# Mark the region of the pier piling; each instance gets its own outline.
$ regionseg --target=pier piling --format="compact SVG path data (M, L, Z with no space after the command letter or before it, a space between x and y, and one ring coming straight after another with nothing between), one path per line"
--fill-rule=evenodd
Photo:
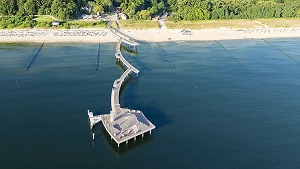
M25 70L26 71L29 69L33 61L34 61L42 47L43 47L44 43L45 42L43 42L40 47L35 54L32 59L29 63Z
M264 39L262 39L263 41L271 46L285 55L289 57L294 60L294 61L299 62L299 61L290 55L286 53L280 49L270 43Z
M98 49L98 53L96 63L95 71L99 70L98 69L98 66L100 53L100 43L99 41Z
M168 62L169 62L172 68L175 69L175 68L171 61L168 57L161 45L160 46L159 42L157 42L158 45L161 49Z
M231 55L239 62L244 66L246 65L238 58L228 50L216 40L214 41L221 47L229 54Z

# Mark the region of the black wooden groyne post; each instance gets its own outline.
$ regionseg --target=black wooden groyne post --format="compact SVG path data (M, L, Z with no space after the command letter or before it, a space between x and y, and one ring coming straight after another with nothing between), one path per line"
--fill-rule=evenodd
M231 55L244 66L246 65L238 58L228 50L216 40L215 41L216 43L224 49L227 53Z
M158 45L161 49L168 62L169 62L173 69L175 69L175 68L171 61L168 57L161 45L160 46L159 42L157 42Z
M100 52L100 43L99 41L98 49L98 53L96 63L95 71L99 70L98 69L99 60Z
M44 43L45 42L43 42L38 50L35 54L30 62L26 68L25 71L27 71L30 67L33 61L34 61L42 47L43 47Z
M285 55L289 57L294 60L294 61L299 62L299 61L290 55L286 53L280 49L270 43L264 39L262 39L263 41L271 46Z

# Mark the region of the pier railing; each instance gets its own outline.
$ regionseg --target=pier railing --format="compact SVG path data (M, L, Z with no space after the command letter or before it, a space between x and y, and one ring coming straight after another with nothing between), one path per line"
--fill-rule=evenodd
M132 71L132 69L127 69L121 76L120 78L115 80L113 86L111 96L111 104L112 112L116 114L118 114L120 111L120 107L121 109L119 101L119 93L122 85L125 79Z
M133 72L137 74L138 76L139 70L130 64L124 57L121 52L121 47L122 43L125 43L132 46L136 46L140 44L138 43L133 41L128 37L126 35L119 33L121 32L111 26L111 22L109 21L108 20L107 25L108 29L116 36L117 36L119 40L118 41L116 47L116 51L115 56L117 60L122 62L127 68L127 70L122 74L120 78L115 80L113 86L111 96L111 106L112 110L111 112L111 116L114 116L121 112L121 107L119 101L119 94L122 84L127 76ZM110 118L113 119L113 118L114 117Z
M138 72L140 71L133 66L125 59L120 50L121 45L122 41L126 43L126 42L121 39L120 39L117 44L116 48L116 52L115 55L117 59L121 59L119 60L123 62L122 63L129 69L133 69L131 70L137 74L140 73Z
M124 42L130 45L135 46L139 45L140 44L134 41L129 37L125 35L125 34L121 32L117 29L113 28L111 25L111 21L108 21L107 23L107 27L113 35L118 37L119 39L123 39Z
M130 39L130 38L123 34L120 34L118 31L111 27L109 20L107 25L110 31L119 39L117 43L115 56L117 60L122 62L127 68L120 77L114 81L111 94L111 110L109 114L105 114L96 116L94 116L92 112L88 111L88 115L90 120L90 126L92 129L94 125L101 120L106 130L114 141L119 145L124 142L128 143L128 140L132 139L136 140L136 137L141 135L143 137L146 132L151 132L155 127L144 115L141 111L125 108L121 108L119 97L120 95L120 90L127 76L133 72L137 74L139 73L139 70L130 64L123 56L121 52L121 46L123 42L130 46L135 46L139 44L135 42ZM93 134L93 140L94 138L94 132Z

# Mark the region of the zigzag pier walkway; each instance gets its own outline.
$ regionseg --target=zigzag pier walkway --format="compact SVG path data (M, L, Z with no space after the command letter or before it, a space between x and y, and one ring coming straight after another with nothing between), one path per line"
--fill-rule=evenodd
M44 44L44 42L43 42L35 54L32 59L29 63L25 70L26 72L28 70L33 62L37 56L39 52L42 48Z
M113 28L111 25L111 21L108 21L107 23L107 27L113 35L119 39L124 39L122 40L128 44L128 45L135 46L139 45L139 43L134 41L123 33L122 33L117 29Z
M135 46L139 44L133 41L128 38L123 39L123 35L119 35L115 29L110 26L110 22L108 21L107 25L111 32L116 35L119 39L116 46L116 51L115 55L116 59L124 64L127 68L120 77L114 81L111 94L111 110L109 114L105 114L99 115L94 116L92 112L88 110L88 114L91 130L95 124L101 121L106 130L109 134L111 138L117 143L119 148L121 143L126 142L127 144L129 140L132 139L136 140L136 136L137 137L141 135L143 137L145 133L150 132L156 127L144 116L143 112L139 110L135 110L121 107L119 99L120 91L122 85L126 78L134 71L138 76L139 70L130 64L123 56L120 49L122 43L126 43L126 44ZM94 133L93 138L94 140Z
M115 58L116 56L117 61L121 61L127 68L132 70L132 71L138 75L139 71L139 70L134 67L128 62L127 61L123 56L120 50L121 44L123 42L127 43L124 41L122 40L124 39L120 39L117 44L116 49Z

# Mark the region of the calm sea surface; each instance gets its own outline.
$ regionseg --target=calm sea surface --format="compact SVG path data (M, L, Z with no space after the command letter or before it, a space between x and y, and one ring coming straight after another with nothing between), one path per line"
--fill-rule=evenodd
M138 138L136 142L130 140L129 145L121 144L120 148L111 140L100 123L94 130L97 140L92 140L87 114L88 109L97 114L109 114L111 88L114 80L121 76L123 69L115 64L115 43L101 44L98 71L95 72L98 44L45 44L27 72L24 70L41 44L20 43L0 44L0 169L90 169L102 168L176 169L221 169L237 168L248 169L258 168L265 169L295 169L300 167L300 63L298 63L261 40L246 40L218 41L247 65L243 66L214 41L160 43L176 68L173 70L156 43L139 45L137 54L121 51L126 59L141 71L138 78L134 76L128 80L121 93L120 102L123 107L142 110L148 119L157 127L151 135L147 134L144 138ZM271 44L300 61L300 39L267 39Z

